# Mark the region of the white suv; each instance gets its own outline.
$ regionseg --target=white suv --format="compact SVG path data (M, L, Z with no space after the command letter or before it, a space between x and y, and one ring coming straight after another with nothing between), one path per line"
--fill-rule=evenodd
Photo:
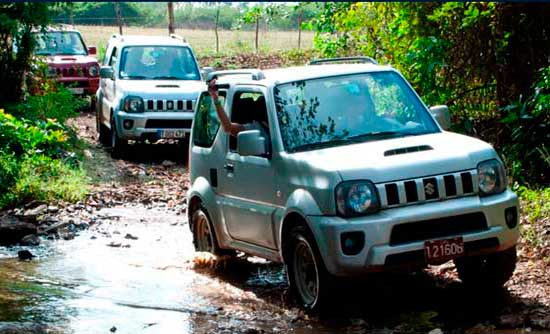
M199 67L191 47L176 35L166 36L127 36L113 35L108 44L103 65L100 70L101 81L97 94L97 127L100 142L112 148L112 155L116 157L123 152L128 140L148 140L152 142L164 138L183 139L191 130L194 106L199 92L205 87Z
M317 61L308 66L261 71L255 70L212 72L208 78L217 77L221 101L233 122L246 123L268 121L267 139L257 130L239 132L238 138L230 137L222 130L210 97L206 92L201 93L197 106L190 146L191 157L188 219L197 250L218 253L238 251L285 263L290 286L301 305L308 309L317 309L327 302L338 276L343 277L390 269L415 270L424 266L454 260L463 283L478 287L501 287L511 276L515 268L518 233L518 198L508 187L504 166L494 149L488 144L477 139L446 131L450 123L446 106L427 108L403 76L390 66L380 66L368 58L359 58L361 64L331 64L342 59Z

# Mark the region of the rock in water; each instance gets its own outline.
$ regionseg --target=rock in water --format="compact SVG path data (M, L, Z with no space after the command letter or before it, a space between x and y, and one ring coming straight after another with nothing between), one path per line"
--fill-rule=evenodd
M30 251L26 250L22 250L18 252L18 258L21 260L25 261L30 260L35 257Z
M38 246L40 243L40 239L37 235L31 234L32 235L28 235L22 238L20 244L26 246Z
M33 224L27 223L13 217L4 217L0 219L0 245L5 246L13 245L19 243L22 238L28 235L37 233L37 227Z

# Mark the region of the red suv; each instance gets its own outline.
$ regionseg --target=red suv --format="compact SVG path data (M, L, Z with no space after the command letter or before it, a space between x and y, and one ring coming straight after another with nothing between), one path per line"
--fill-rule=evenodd
M89 96L92 98L92 104L94 103L95 95L99 85L99 65L96 57L97 51L95 46L86 47L81 35L78 31L71 27L62 25L64 26L49 27L45 31L35 32L37 43L35 50L35 54L39 56L45 56L51 74L57 77L57 80L65 85L75 94Z

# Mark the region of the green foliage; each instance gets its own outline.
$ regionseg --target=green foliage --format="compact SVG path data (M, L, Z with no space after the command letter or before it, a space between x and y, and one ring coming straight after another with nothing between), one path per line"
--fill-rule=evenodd
M402 72L428 105L448 104L453 120L453 130L477 136L492 143L505 157L512 177L522 182L545 183L550 181L548 174L550 157L548 136L550 97L550 71L547 67L549 63L550 43L550 21L543 19L550 11L550 6L535 4L511 4L460 2L415 3L324 3L321 14L310 23L316 31L315 49L325 56L367 55L374 57L381 63L390 63ZM539 76L537 72L540 67L546 68Z
M86 2L74 3L70 10L59 14L56 19L68 22L71 14L74 18L81 19L81 22L86 24L101 25L117 25L117 20L114 2ZM135 3L127 2L119 2L121 17L125 24L138 24L146 20L146 12L140 11Z
M74 168L68 165L61 160L53 159L43 155L26 156L18 165L19 171L18 178L11 179L13 185L7 191L0 194L0 208L10 205L36 200L50 201L59 199L73 202L83 199L87 192L87 188L84 184L86 179L85 172L80 168Z
M550 218L550 188L530 189L523 186L516 185L514 189L519 195L521 202L523 220L520 226L523 239L532 246L537 247L542 246L542 240L545 236L546 231L544 231L543 220Z
M17 102L21 100L23 96L23 84L25 72L30 70L31 57L34 46L34 40L32 36L33 29L38 29L48 24L50 16L50 8L57 5L41 2L7 2L5 3L0 3L0 82L4 83L3 87L0 91L0 103L13 102Z
M49 119L55 119L63 124L69 118L77 115L77 111L83 108L88 103L83 99L75 97L67 88L60 86L54 88L46 87L46 89L50 91L42 95L32 95L28 97L26 102L17 106L11 113L15 116L31 120L40 120L45 121Z

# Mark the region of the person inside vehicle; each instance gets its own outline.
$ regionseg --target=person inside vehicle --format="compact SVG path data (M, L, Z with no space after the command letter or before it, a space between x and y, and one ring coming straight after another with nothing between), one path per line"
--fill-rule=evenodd
M264 137L266 141L266 146L268 146L269 140L269 128L267 119L265 117L266 113L257 112L257 115L252 122L243 124L234 122L231 122L218 98L218 93L215 78L208 83L208 91L215 106L218 117L225 132L232 136L237 137L241 131L254 130L259 130L262 137Z

